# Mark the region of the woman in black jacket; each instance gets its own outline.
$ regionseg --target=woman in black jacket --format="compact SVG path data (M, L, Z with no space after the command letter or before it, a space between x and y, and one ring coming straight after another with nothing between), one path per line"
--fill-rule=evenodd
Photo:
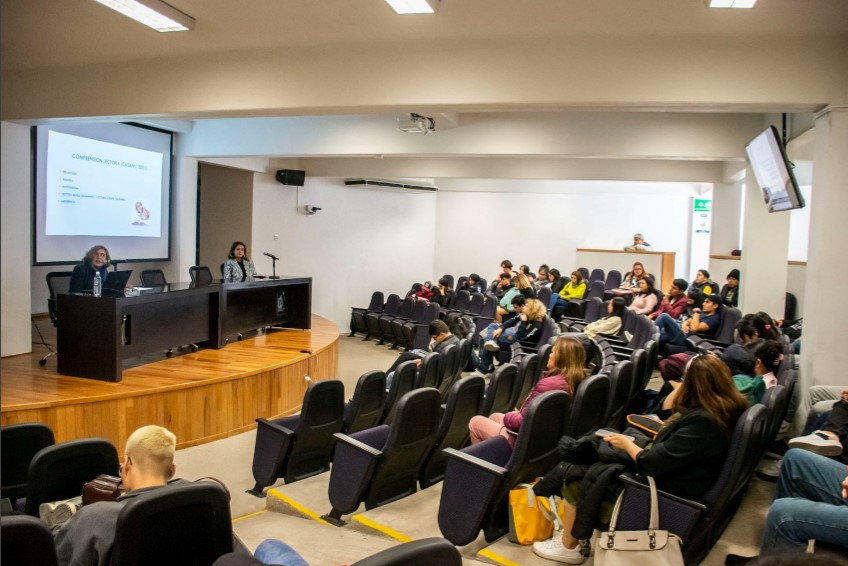
M659 488L685 498L696 498L709 488L720 471L730 446L732 432L739 417L748 407L745 397L736 389L728 368L718 357L712 354L694 356L686 366L682 383L664 402L663 411L671 413L649 448L642 448L625 435L614 434L602 439L610 445L625 452L635 465L636 473L654 477ZM572 535L572 528L581 510L569 502L566 494L563 536L533 544L534 553L544 558L579 565L583 560L578 539Z

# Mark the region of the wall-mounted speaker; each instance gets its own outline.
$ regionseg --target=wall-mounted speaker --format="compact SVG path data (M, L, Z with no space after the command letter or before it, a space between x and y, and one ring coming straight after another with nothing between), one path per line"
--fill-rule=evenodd
M277 171L275 176L277 181L285 185L300 186L304 186L305 175L305 171L297 170L282 169Z

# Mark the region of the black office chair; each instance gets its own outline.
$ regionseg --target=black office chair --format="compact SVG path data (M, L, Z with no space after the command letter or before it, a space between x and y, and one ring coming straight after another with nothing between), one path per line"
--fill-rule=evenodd
M70 287L70 283L72 272L68 271L62 272L49 272L46 276L46 280L49 292L48 305L48 311L52 324L58 328L57 294L68 294ZM58 354L58 349L50 352L40 359L38 363L43 368L46 364L48 358Z
M128 500L118 516L111 565L138 566L153 564L211 564L219 557L233 551L233 534L228 494L222 486L213 482L178 482L151 491L140 496Z
M48 426L42 423L22 423L0 427L0 448L2 453L0 460L0 496L7 498L13 503L19 499L26 496L29 468L33 457L42 449L55 444L54 434Z
M194 286L199 287L210 285L213 281L213 277L211 271L208 266L191 266L189 269L189 275Z
M140 275L141 285L145 287L158 287L167 285L167 282L163 272L161 269L152 269L148 270L143 270Z
M58 564L54 540L51 532L45 523L36 517L25 515L13 515L0 518L0 561L4 564L14 564L20 566L53 566Z

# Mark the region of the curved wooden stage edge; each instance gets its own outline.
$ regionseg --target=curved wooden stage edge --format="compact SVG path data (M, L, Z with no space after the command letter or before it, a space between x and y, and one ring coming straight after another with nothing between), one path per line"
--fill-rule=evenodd
M124 370L122 382L112 383L55 374L55 356L45 369L37 366L37 357L20 356L2 359L0 422L4 425L22 422L44 422L53 429L57 442L90 437L102 437L111 441L121 453L129 433L141 426L155 424L167 427L177 435L179 449L231 436L254 428L256 417L271 418L297 413L310 377L315 381L338 376L338 329L334 323L313 314L311 330L277 330L238 342L232 342L222 349L207 349L170 358L164 358Z

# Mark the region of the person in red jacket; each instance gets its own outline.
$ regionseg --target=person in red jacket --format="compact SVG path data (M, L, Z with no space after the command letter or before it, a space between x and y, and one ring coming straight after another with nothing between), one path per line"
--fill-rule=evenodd
M514 434L520 429L526 409L531 401L540 394L553 390L561 390L571 395L586 376L585 368L586 356L583 344L573 337L560 336L555 343L548 360L547 371L530 392L519 409L505 413L494 413L487 417L480 415L473 417L469 423L471 443L475 444L493 436L500 435L508 439L514 445Z
M678 278L674 280L667 294L663 299L658 309L647 316L654 321L660 314L665 313L669 314L673 319L677 319L685 312L689 302L686 292L688 285L687 281Z

